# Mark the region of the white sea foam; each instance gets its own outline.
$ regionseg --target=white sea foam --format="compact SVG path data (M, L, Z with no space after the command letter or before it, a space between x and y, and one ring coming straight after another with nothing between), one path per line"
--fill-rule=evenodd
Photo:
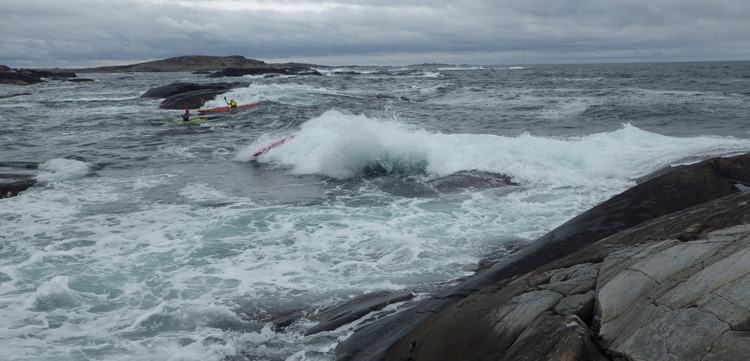
M558 138L533 136L526 134L515 137L490 135L456 134L448 135L430 132L394 121L330 111L303 124L293 139L259 157L259 161L286 167L296 174L318 174L338 178L346 178L360 175L375 166L389 172L423 175L429 178L444 177L459 171L478 170L508 175L520 182L534 184L548 184L558 187L589 187L612 182L618 187L661 166L667 165L694 154L731 154L733 149L740 152L748 148L748 140L719 137L680 138L663 136L645 131L628 124L616 131L576 137ZM245 161L253 159L252 154L274 140L272 136L265 136L239 152L236 160Z
M239 105L259 102L263 103L269 101L298 106L312 106L320 103L311 95L318 94L324 95L329 94L339 94L333 90L301 84L264 84L254 83L246 87L233 89L230 91L217 97L213 100L206 102L202 108L208 108L226 106L226 102L224 98L228 100L235 99Z
M47 161L39 166L40 174L37 175L37 181L46 183L65 180L75 179L84 177L92 173L92 168L88 163L76 160L61 158L55 158Z
M666 165L694 162L706 157L748 152L750 141L727 137L694 136L687 138L663 136L629 124L611 128L612 119L589 124L615 130L591 134L582 123L570 132L585 135L554 137L517 133L504 135L506 117L493 118L487 113L518 106L526 117L538 120L529 131L538 132L568 114L579 114L584 104L601 104L582 96L565 97L528 88L505 88L502 79L485 89L474 88L476 77L448 82L416 77L394 77L392 86L370 81L384 75L365 76L298 79L307 86L284 81L254 84L230 94L242 103L260 100L282 103L311 118L292 132L288 127L243 128L155 127L133 123L119 115L133 111L141 119L156 112L158 100L140 100L131 104L63 104L59 111L26 106L27 98L18 98L3 116L15 127L5 140L10 159L52 159L39 168L40 176L52 179L50 186L33 187L15 197L1 200L0 317L4 360L133 360L333 359L333 347L350 333L346 328L306 338L303 334L316 323L303 317L280 333L266 321L281 313L300 309L312 312L369 291L415 289L470 274L478 259L508 240L528 242L635 183L633 179ZM337 111L319 112L329 95L413 93L427 90L426 98L386 112L366 115ZM740 97L724 97L718 93L676 94L627 90L633 99L617 97L617 101L638 105L653 97L654 105L691 103L709 95L707 105L725 109L744 109ZM454 172L476 170L512 176L520 186L440 190L435 183L456 178ZM160 74L134 88L184 81L184 75ZM297 137L255 159L251 153L291 133ZM106 166L100 169L87 162L59 159L57 154L76 154ZM453 122L465 121L466 126L445 135L433 129L449 129ZM398 111L403 118L425 113L425 119L405 119L420 126L399 123ZM720 121L691 126L694 135L702 131ZM43 146L31 141L44 131ZM556 90L571 86L557 78ZM56 101L34 94L30 100ZM454 72L451 77L462 77L472 72ZM476 123L473 116L492 119ZM269 111L263 120L276 121ZM521 73L497 72L502 77Z
M466 71L479 70L483 70L487 69L486 67L478 66L456 66L454 67L448 67L438 68L438 70L443 71Z

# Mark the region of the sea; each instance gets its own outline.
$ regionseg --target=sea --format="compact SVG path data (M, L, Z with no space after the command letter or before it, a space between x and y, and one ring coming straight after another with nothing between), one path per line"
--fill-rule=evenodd
M15 197L0 199L0 360L202 360L334 360L334 348L371 317L330 331L304 336L324 310L375 291L408 291L418 300L473 273L483 258L522 247L572 218L638 183L638 179L663 168L750 152L750 62L699 62L687 63L589 64L500 66L427 64L384 67L315 67L321 75L219 78L194 73L78 73L83 82L52 80L27 87L0 85L0 95L25 94L0 99L0 173L25 172L38 183ZM225 96L241 105L260 101L257 107L222 113L205 123L151 125L150 120L176 120L184 110L160 109L161 99L139 98L146 90L178 82L247 82L203 104L207 108L225 105ZM293 137L256 157L254 153L289 135ZM279 328L274 319L294 314L292 323ZM380 312L395 312L407 302Z

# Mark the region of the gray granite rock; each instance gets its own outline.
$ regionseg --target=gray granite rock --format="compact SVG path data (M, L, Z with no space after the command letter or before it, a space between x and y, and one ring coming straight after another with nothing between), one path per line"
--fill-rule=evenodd
M750 154L736 158L716 159L685 167L649 180L572 220L496 266L403 312L362 328L337 348L337 357L342 360L526 360L531 359L558 360L594 359L660 360L741 359L747 354L748 344L741 342L750 335L750 303L745 301L749 295L750 252L747 247L750 221L750 192L743 192L733 185L750 180Z

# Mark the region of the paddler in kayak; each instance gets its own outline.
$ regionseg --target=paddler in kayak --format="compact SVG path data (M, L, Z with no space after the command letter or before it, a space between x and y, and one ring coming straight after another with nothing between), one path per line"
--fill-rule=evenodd
M233 98L231 101L227 103L230 107L231 109L235 109L237 108L237 104L235 100Z
M185 121L185 122L189 120L190 114L189 109L185 109L185 112L182 116L183 121Z

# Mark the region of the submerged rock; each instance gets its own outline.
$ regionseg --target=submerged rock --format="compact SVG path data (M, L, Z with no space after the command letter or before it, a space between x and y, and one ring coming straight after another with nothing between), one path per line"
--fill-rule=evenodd
M0 95L0 99L15 97L20 96L31 95L31 93L25 92L24 93L20 93L8 94Z
M383 291L368 294L354 299L346 303L326 311L318 315L319 324L306 332L307 335L333 330L341 326L354 321L374 311L379 311L390 304L407 301L411 299L415 296L410 292L391 292Z
M517 186L520 184L513 180L510 176L503 174L474 170L469 171L462 171L454 173L446 177L436 179L428 182L441 192L448 192L467 189L471 188L476 189L488 189L507 186Z
M4 162L0 164L0 199L13 197L33 186L37 183L35 178L37 166L35 163L11 162Z
M36 184L36 181L32 178L23 178L9 181L4 180L0 182L0 199L12 197L17 196L19 193L24 191Z
M735 185L750 182L750 154L737 157L713 159L677 169L644 182L574 218L495 266L401 312L361 328L336 348L336 355L339 360L500 360L533 359L558 360L623 358L637 360L682 359L735 359L747 353L747 343L739 341L750 324L750 315L740 306L744 291L731 295L730 290L743 289L750 270L750 259L745 259L750 240L750 193Z

